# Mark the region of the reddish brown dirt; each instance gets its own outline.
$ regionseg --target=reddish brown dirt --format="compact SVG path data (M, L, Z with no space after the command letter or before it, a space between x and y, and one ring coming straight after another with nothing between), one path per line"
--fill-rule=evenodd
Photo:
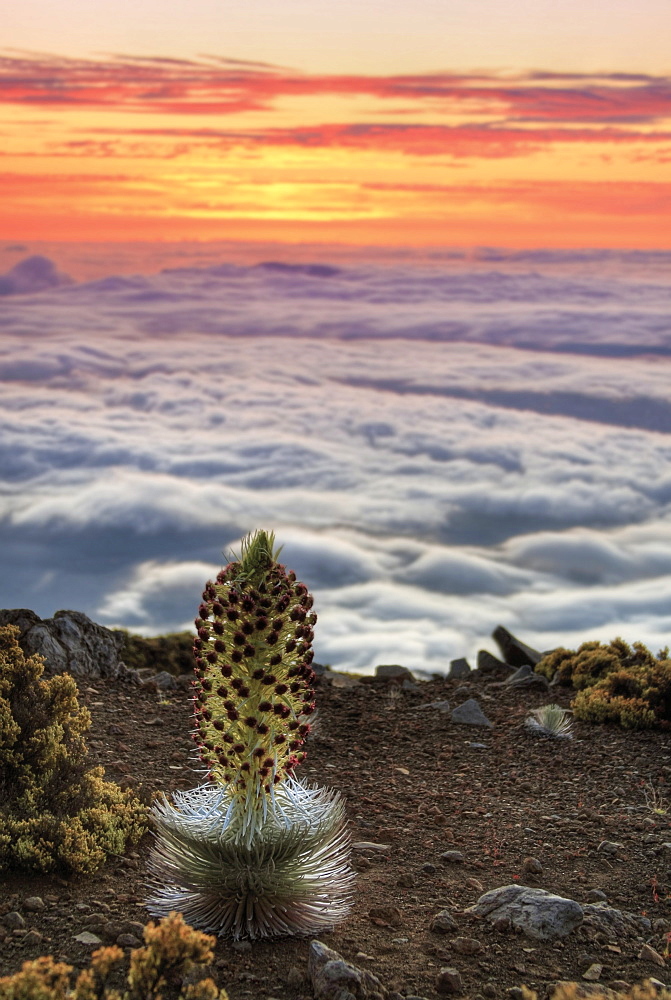
M463 979L463 997L503 997L507 988L527 984L543 994L556 979L579 979L593 962L603 966L600 983L637 982L650 976L671 983L671 959L662 967L638 956L644 941L591 939L580 929L561 942L543 944L513 932L498 932L461 912L486 891L514 882L545 889L584 903L590 890L602 889L611 905L658 921L646 940L664 954L671 919L671 792L671 741L668 735L575 723L572 742L530 736L521 726L529 709L555 699L568 706L570 693L491 688L492 676L473 675L455 696L463 681L436 680L419 684L419 691L394 693L389 683L366 678L354 688L340 688L322 680L318 689L319 717L300 776L341 790L347 799L353 840L389 845L384 850L354 852L358 874L353 913L339 928L321 939L354 963L375 973L389 991L436 998L436 976L442 966L457 967ZM25 960L50 953L83 968L95 947L74 941L95 912L113 923L149 922L143 903L145 869L151 834L126 858L114 859L93 876L63 878L4 874L0 914L18 909L26 927L8 931L0 944L0 973L16 972ZM190 708L188 691L170 692L165 701L158 693L117 682L81 683L80 698L94 717L88 740L92 764L104 763L109 778L139 788L143 795L193 786L199 779L190 769ZM232 1000L251 997L296 1000L313 996L306 974L309 940L285 939L234 946L223 939L216 944L215 973ZM454 706L470 695L476 697L494 726L490 730L455 724L435 709L416 710L423 703L446 698ZM460 930L446 936L428 929L433 914L450 908ZM459 954L450 944L455 935L480 940L484 950L474 955ZM47 904L39 913L27 912L23 901L38 894ZM615 857L596 850L604 839L622 845ZM524 859L531 857L541 862L542 873L527 874ZM451 849L465 855L462 863L447 863L440 856Z

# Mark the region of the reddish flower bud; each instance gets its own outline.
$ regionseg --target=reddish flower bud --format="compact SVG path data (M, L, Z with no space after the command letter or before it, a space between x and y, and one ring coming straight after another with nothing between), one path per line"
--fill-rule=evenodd
M225 643L221 639L217 639L214 643L214 648L216 652L220 653L224 653L226 649Z
M198 653L202 649L203 645L203 641L199 638L195 638L193 644L193 650L194 654Z
M250 644L246 644L243 651L245 657L250 658L254 656L256 651L254 646Z
M223 721L220 719L214 719L213 724L214 728L219 731L223 731L225 727Z
M237 690L243 685L243 681L240 677L236 677L231 680L231 687Z
M282 618L278 617L278 618L274 619L272 623L272 628L277 631L280 631L283 626L284 622Z
M248 636L254 633L254 626L251 622L247 621L241 625L241 630L244 634Z
M278 641L279 637L278 633L275 631L270 631L266 637L266 643L271 646L275 644Z
M200 640L204 641L208 641L210 637L210 633L208 628L202 627L198 631L198 636Z
M265 752L264 748L262 747L257 747L253 752L253 757L258 758L260 758L264 756Z
M292 721L288 723L288 727L290 730L294 730L298 729L299 724L296 720L292 720Z
M257 680L261 680L265 676L265 672L263 668L256 668L251 675L253 679Z
M287 653L293 652L296 648L296 643L294 639L289 639L285 645L285 649Z
M239 690L239 694L241 698L246 698L248 697L250 693L250 688L245 685L243 685Z
M205 604L201 604L199 607L199 613L200 617L204 620L208 619L210 615L210 610L209 606Z
M213 624L213 629L216 634L220 636L224 634L225 629L223 624L219 621L215 621Z
M196 630L200 629L205 623L204 624L203 620L199 617L194 620L194 623Z
M234 608L230 608L227 612L227 618L233 622L237 620L238 616L238 612Z
M217 653L212 650L212 651L207 652L205 658L209 663L214 664L217 662Z
M276 683L277 679L274 674L268 674L264 676L262 682L264 685L268 685Z
M239 663L243 660L243 655L240 650L236 649L231 652L230 656L234 663Z
M224 611L223 606L217 600L212 607L213 613L218 616L222 615Z
M274 743L277 744L282 744L286 742L287 738L285 734L279 733L274 738Z
M257 732L262 735L266 735L269 731L269 726L264 723L259 723L257 727Z
M251 766L248 762L244 762L241 766L240 769L241 771L248 772L251 770Z
M228 599L230 604L236 604L239 599L239 595L234 589L230 589L228 593Z
M223 703L223 707L229 712L233 711L236 707L235 702L231 701L232 700L228 700Z
M280 654L274 654L269 658L269 663L271 666L275 666L281 663L282 658Z
M258 706L259 711L263 712L267 712L273 709L272 703L268 701L261 701Z
M233 671L231 665L225 664L220 666L220 670L223 677L228 678L232 676Z
M247 614L253 611L255 607L255 603L251 596L244 596L241 603L243 609Z
M279 695L286 693L289 687L284 683L280 683L275 686L275 692Z
M275 765L275 760L269 757L264 760L263 765L264 763L264 767L271 768Z
M239 718L239 714L236 709L232 709L227 712L227 716L230 721L237 721Z
M201 683L203 690L207 691L211 691L212 689L212 683L210 679L204 678Z
M232 749L238 754L240 754L244 752L246 748L244 744L238 742L233 745Z
M265 778L267 777L269 773L269 769L267 767L263 767L261 768L260 768L258 773L261 778Z
M234 643L238 646L244 646L246 642L246 638L244 632L238 631L234 634L233 639Z
M257 631L261 631L267 628L268 624L268 619L265 617L260 617L255 621L254 626Z
M254 716L249 716L244 719L244 724L248 727L254 729L257 725L257 720Z
M225 699L228 695L228 690L225 686L221 685L217 688L216 694L221 697Z

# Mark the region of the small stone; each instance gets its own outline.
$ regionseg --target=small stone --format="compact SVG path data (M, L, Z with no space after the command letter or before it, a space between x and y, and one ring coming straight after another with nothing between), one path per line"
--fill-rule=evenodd
M461 975L457 969L452 967L442 967L436 978L436 991L443 994L455 994L461 992L463 987Z
M384 679L401 680L405 679L414 680L414 676L407 668L397 664L384 664L382 665L377 665L375 669L375 676Z
M441 854L441 860L447 863L464 863L465 857L461 852L455 850L451 850L445 852Z
M619 851L623 849L623 845L605 840L600 842L597 848L598 852L608 855L616 855Z
M16 911L11 911L1 918L4 926L10 929L19 929L25 927L25 921L22 915Z
M498 626L491 635L498 644L506 663L512 666L517 667L527 664L533 667L542 659L542 653L528 646L519 640L503 626Z
M653 988L657 990L665 990L669 987L663 983L659 980L653 977L648 977L648 981Z
M665 967L666 965L664 958L654 949L649 944L644 944L638 955L638 959L649 962L661 967Z
M246 940L240 941L234 941L231 946L234 950L240 953L248 953L252 951L252 946L250 941Z
M519 987L511 987L506 990L506 995L512 1000L524 1000L524 995L523 990Z
M399 927L403 925L403 920L401 912L399 908L391 905L385 905L381 906L376 906L371 908L368 913L369 918L374 921L381 921L393 927Z
M483 996L488 1000L492 1000L497 996L498 992L497 988L495 983L491 982L486 982L481 989Z
M417 706L416 710L420 711L429 710L433 710L445 713L451 710L449 701L443 699L441 700L437 700Z
M621 980L614 980L608 983L608 987L616 992L630 992L631 986L627 981Z
M84 903L77 903L74 908L78 911L82 913L91 912L91 905Z
M594 982L599 979L603 971L603 965L596 963L592 963L589 967L582 975L582 978L587 981Z
M80 943L86 945L100 945L102 942L100 938L94 934L88 931L84 931L77 935L74 935L74 939Z
M399 875L396 883L398 887L405 888L414 888L416 883L412 873L406 872Z
M467 659L462 657L452 660L450 663L450 668L447 677L449 679L461 679L471 675L472 671Z
M543 873L543 865L537 858L531 857L524 858L522 865L522 871L525 873L538 875Z
M23 909L32 912L36 912L44 909L45 905L44 900L38 896L32 896L25 899L23 903Z
M121 947L137 948L141 945L141 941L133 934L127 933L121 933L116 940L116 944Z
M592 889L586 894L585 901L587 903L607 902L607 895L602 890L596 889Z
M391 845L365 841L357 842L352 844L352 850L357 851L367 851L383 853L387 852L391 850Z
M506 933L512 929L512 922L509 916L499 916L492 922L493 929L500 933Z
M8 936L8 932L7 928L5 928L3 924L0 924L0 942L4 941Z
M510 670L509 665L505 663L486 650L479 650L477 654L477 670L483 673L490 673L494 671L503 669Z
M433 917L430 924L430 930L434 932L444 934L449 933L458 929L458 925L448 909L442 910Z
M32 929L27 932L23 938L24 945L36 945L41 943L43 939L43 935L35 929Z
M424 863L420 869L423 873L428 874L435 874L437 870L436 864L428 863Z
M482 711L478 702L476 699L471 698L454 709L451 714L451 721L456 724L492 727L492 723L486 717Z
M474 955L484 951L484 947L478 939L466 937L455 937L450 943L452 948L458 953L464 955Z
M286 977L286 984L292 987L299 987L304 983L305 977L303 971L296 966L291 966L288 971Z

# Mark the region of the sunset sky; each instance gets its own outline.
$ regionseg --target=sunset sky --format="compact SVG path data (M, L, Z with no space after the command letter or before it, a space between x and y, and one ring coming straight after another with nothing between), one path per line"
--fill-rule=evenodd
M482 244L516 246L671 248L671 7L667 0L513 0L428 0L372 2L368 0L251 0L243 4L219 0L98 0L94 5L80 0L24 0L6 12L0 76L0 109L2 210L0 238L11 241L219 239L350 242L360 244Z

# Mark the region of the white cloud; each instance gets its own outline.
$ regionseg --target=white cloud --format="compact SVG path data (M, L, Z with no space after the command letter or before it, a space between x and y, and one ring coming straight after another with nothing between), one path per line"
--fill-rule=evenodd
M0 602L52 614L55 601L149 633L189 623L203 582L227 548L257 526L275 530L286 560L314 590L320 612L317 655L343 667L365 668L390 659L416 668L443 669L451 657L475 654L499 620L541 648L600 631L659 636L671 570L671 441L669 285L659 258L649 280L641 280L642 263L596 256L584 274L584 258L523 256L487 264L457 261L425 267L358 264L327 273L317 269L225 265L59 287L5 298L0 323L0 541L7 570L0 584Z

